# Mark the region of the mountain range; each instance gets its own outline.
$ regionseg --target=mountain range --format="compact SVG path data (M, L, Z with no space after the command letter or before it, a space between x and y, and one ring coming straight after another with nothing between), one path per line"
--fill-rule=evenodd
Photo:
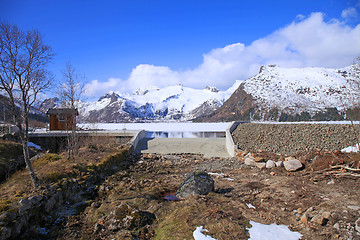
M152 87L131 93L122 93L110 92L101 97L98 101L80 103L81 120L88 122L123 122L146 121L186 121L190 120L201 121L257 120L271 120L275 121L290 120L316 120L319 115L334 111L341 117L347 110L359 107L360 94L359 65L354 65L340 69L320 68L283 68L275 65L261 66L257 75L244 81L235 81L232 87L225 91L221 91L214 87L207 87L203 89L194 89L180 85L170 86L163 88ZM45 111L50 107L60 106L58 99L53 98L45 100L38 108Z
M101 97L98 101L92 102L81 102L79 107L81 118L80 120L86 122L130 122L153 121L185 121L200 117L209 114L220 107L231 95L239 85L241 81L236 81L232 87L225 91L221 91L214 87L207 87L203 89L194 89L180 85L170 86L163 88L152 87L145 89L139 90L134 93L122 93L110 92ZM49 107L60 107L60 101L56 98L51 98L42 102L39 108L46 112Z
M241 82L238 88L224 104L210 115L201 117L201 121L257 120L288 121L321 120L343 120L346 114L351 110L359 110L360 101L360 70L359 65L354 65L340 69L320 68L283 68L275 65L261 66L259 73L253 77Z

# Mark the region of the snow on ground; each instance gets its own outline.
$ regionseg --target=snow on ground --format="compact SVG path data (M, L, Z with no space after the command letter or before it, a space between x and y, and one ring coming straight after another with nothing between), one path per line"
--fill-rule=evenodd
M252 123L267 124L349 124L355 124L355 125L360 123L359 121L355 121L352 123L350 122L352 121L311 121L293 122L281 122L263 121L252 121Z
M302 234L295 232L290 231L287 226L283 225L278 225L274 224L266 225L252 221L249 222L252 226L252 227L248 229L250 236L249 240L275 240L273 239L280 240L297 240L301 238Z
M208 230L203 228L203 226L199 226L201 227L197 227L195 231L193 232L193 236L195 240L215 240L217 239L210 237L212 236L204 235L203 232L208 232Z
M218 177L222 177L226 180L230 181L234 181L234 179L227 177L225 176L228 176L222 173L218 173L208 172L209 175L217 176Z
M219 176L220 177L224 177L225 175L226 174L220 173L208 172L209 175Z
M231 122L211 123L204 123L182 122L151 122L147 123L85 123L79 124L80 127L86 129L93 129L116 130L143 130L154 132L217 132L224 132L230 126ZM351 121L323 121L317 122L314 121L310 122L254 122L252 123L271 124L351 124ZM352 124L359 124L359 122L355 122Z
M33 147L39 150L41 150L41 146L35 144L31 142L28 142L28 147Z
M252 226L252 227L248 229L250 236L249 240L297 240L301 238L302 236L303 235L297 232L293 232L289 230L288 226L282 225L276 225L275 223L268 225L263 224L252 221L249 222ZM197 227L195 231L193 232L193 236L195 240L217 240L207 235L204 235L203 232L207 232L209 230L204 229L203 226L199 226L201 227Z
M223 178L226 180L230 181L234 181L234 179L230 178Z
M341 150L341 152L349 153L352 152L359 152L360 144L360 143L355 146L350 146Z
M251 208L256 209L256 207L249 203L245 205L247 206L247 207L251 209Z
M203 123L181 122L152 122L150 123L97 123L93 124L89 123L80 124L81 127L87 129L93 129L116 130L143 130L155 132L159 131L168 132L225 132L228 127L232 124L228 122L216 123Z

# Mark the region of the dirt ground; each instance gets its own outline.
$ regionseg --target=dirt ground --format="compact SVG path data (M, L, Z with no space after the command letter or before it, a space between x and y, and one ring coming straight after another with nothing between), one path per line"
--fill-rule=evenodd
M197 226L202 226L209 231L207 234L216 239L248 239L249 220L266 224L276 223L289 226L290 230L299 232L303 235L302 239L360 239L360 193L359 174L335 168L329 168L329 164L340 163L355 157L337 153L319 154L315 155L307 154L304 158L305 168L295 172L288 172L283 168L261 169L245 165L240 158L205 158L199 155L141 155L136 163L129 170L121 171L110 177L98 189L99 195L82 214L71 217L61 232L54 237L58 239L193 239L192 235ZM185 179L186 175L193 171L203 171L222 174L218 175L211 174L215 182L215 191L207 195L194 197L178 201L167 201L163 197L175 191ZM120 229L115 227L113 215L119 214L119 206L125 203L140 211L142 217L146 216L146 220L140 220ZM327 163L319 164L320 158ZM318 159L312 162L308 159Z

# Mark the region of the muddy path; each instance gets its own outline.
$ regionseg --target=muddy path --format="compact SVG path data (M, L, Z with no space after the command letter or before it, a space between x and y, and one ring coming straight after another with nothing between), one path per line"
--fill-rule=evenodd
M299 232L303 235L302 239L360 239L360 229L356 230L356 220L360 226L360 192L359 177L354 176L337 171L323 170L314 170L309 166L298 172L287 172L284 168L260 169L243 164L239 159L231 158L205 158L200 155L161 155L143 154L139 159L129 170L121 171L107 179L98 189L99 195L82 214L71 217L61 233L54 237L61 239L193 239L192 234L196 227L201 226L209 230L208 234L217 239L247 239L249 235L247 228L251 227L249 220L266 224L274 223L287 225L293 231ZM205 196L199 196L179 201L168 201L163 198L166 194L176 191L188 173L200 170L210 173L215 182L215 191ZM124 204L139 214L131 217L132 221L122 222L119 216L123 216L122 208Z

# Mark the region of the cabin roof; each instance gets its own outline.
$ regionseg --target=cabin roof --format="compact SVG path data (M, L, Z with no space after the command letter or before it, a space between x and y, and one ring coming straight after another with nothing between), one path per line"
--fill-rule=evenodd
M77 109L69 108L51 108L47 111L46 115L79 115L78 111Z

